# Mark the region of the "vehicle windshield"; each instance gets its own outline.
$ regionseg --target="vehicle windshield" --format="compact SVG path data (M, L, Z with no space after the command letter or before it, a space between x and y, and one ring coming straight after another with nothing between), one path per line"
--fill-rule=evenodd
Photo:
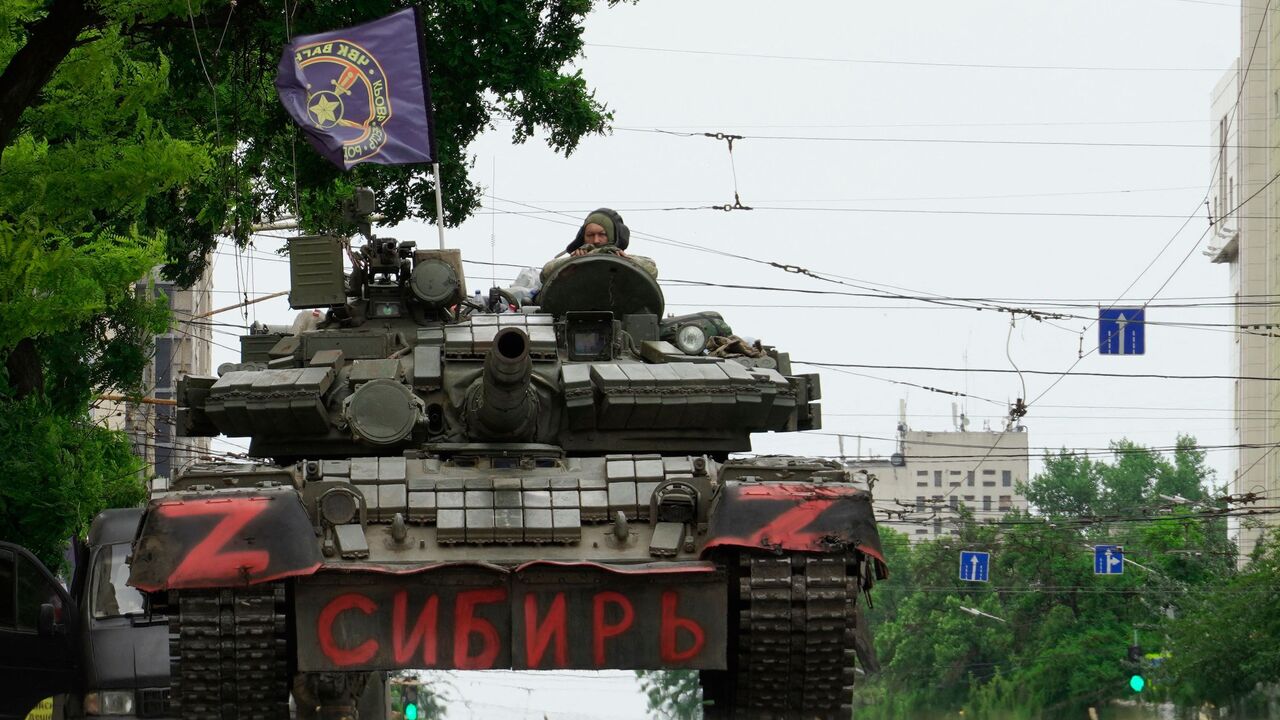
M104 546L97 555L91 578L91 611L94 618L98 619L139 614L145 612L145 600L140 591L126 584L130 570L126 562L130 548L128 542Z

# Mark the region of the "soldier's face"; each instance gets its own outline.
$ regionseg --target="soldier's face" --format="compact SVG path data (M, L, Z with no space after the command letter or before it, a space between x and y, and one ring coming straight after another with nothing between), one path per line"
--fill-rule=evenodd
M584 242L588 245L595 247L603 246L608 243L608 237L603 226L597 223L587 223L584 228Z

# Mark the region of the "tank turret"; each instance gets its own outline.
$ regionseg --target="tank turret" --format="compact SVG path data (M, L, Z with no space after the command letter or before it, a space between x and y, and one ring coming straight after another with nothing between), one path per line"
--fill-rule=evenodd
M515 327L507 327L498 332L485 357L482 375L468 388L465 408L469 437L474 440L531 440L535 429L538 410L538 398L531 385L533 365L529 353L529 338L525 332Z

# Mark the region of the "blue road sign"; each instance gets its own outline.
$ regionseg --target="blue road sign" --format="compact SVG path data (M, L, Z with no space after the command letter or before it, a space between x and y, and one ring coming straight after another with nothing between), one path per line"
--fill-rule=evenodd
M960 557L959 578L964 581L983 582L989 582L989 552L962 551Z
M1100 308L1098 324L1099 328L1099 353L1103 355L1143 355L1145 351L1145 308Z
M1095 555L1095 575L1118 575L1123 574L1124 564L1123 547L1116 545L1095 545L1094 549Z

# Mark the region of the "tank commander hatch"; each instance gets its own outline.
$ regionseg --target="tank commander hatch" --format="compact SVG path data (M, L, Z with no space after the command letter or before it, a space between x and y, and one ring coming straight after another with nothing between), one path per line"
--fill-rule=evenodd
M632 255L625 252L629 244L630 231L616 211L608 208L600 208L587 216L572 242L559 254L544 266L541 273L541 279L544 283L555 270L574 258L596 253L611 253L631 261L656 279L657 275L656 265L650 258Z

